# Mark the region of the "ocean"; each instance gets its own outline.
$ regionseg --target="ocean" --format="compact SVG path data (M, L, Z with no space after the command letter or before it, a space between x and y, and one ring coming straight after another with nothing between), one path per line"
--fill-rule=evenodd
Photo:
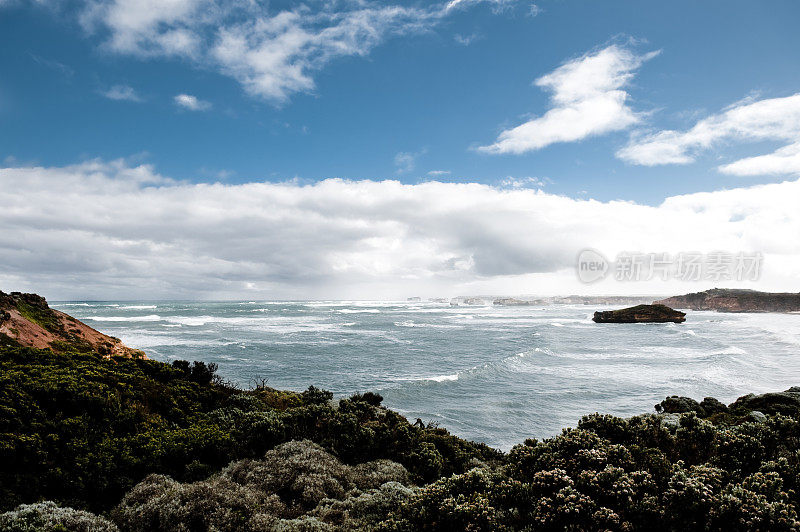
M339 397L372 390L384 396L384 404L413 420L437 423L457 435L505 450L527 438L545 438L558 434L563 427L574 426L582 415L597 412L626 416L649 412L667 395L677 394L697 398L713 396L727 403L748 392L779 391L800 383L800 314L732 314L688 311L686 324L593 324L591 314L605 306L563 305L517 307L483 306L451 306L447 303L368 301L115 302L58 302L51 305L106 333L121 338L126 345L144 350L150 358L168 362L177 358L218 363L220 375L246 388L265 379L270 387L301 391L312 385L329 390Z

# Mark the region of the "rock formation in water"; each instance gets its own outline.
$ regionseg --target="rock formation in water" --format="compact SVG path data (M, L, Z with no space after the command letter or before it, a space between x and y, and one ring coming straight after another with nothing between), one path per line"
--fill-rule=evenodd
M662 299L653 304L661 304L676 308L696 310L714 310L722 312L795 312L800 311L800 293L771 293L740 289L715 289Z
M50 308L44 298L38 295L16 292L8 294L0 291L0 345L15 345L42 349L49 348L55 351L73 350L85 352L96 352L106 357L119 356L146 358L143 352L127 347L118 339L99 332L67 314Z
M653 305L639 305L623 309L610 311L599 311L594 313L593 321L597 323L662 323L669 322L680 323L685 321L685 313L673 309L664 305L655 304Z

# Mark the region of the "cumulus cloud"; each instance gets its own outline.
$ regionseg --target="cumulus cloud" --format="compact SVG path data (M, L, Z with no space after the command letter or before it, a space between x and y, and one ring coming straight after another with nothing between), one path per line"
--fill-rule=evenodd
M554 143L578 141L587 137L626 129L640 121L640 116L627 105L629 94L623 89L627 86L642 63L655 56L658 52L638 55L628 48L617 45L613 45L569 61L554 71L535 80L536 85L551 92L551 108L545 114L501 133L494 144L480 147L479 151L492 154L521 153L540 149Z
M205 21L210 21L214 15L215 8L211 0L89 0L82 16L82 22L85 28L90 31L104 30L107 34L106 46L109 51L147 56L167 55L174 56L192 56L200 52L201 38L197 31Z
M785 175L789 174L800 175L800 141L778 149L770 154L751 157L740 159L734 162L720 166L719 169L722 173L741 176L762 175Z
M332 179L305 185L294 183L197 184L171 181L147 165L131 165L123 161L92 161L68 167L20 167L0 169L0 282L4 290L29 289L64 298L217 297L405 297L408 293L543 292L579 290L572 266L579 251L590 246L610 256L625 250L664 252L727 250L761 251L765 257L765 268L783 263L785 277L800 281L800 216L794 200L800 195L800 181L673 197L658 206L574 199L524 187L494 187L482 184L428 182L409 186L396 181L351 181Z
M143 100L135 90L134 88L126 85L115 85L106 90L101 92L102 95L109 99L119 101L142 102Z
M441 21L457 2L417 6L411 5L394 5L370 1L318 2L277 9L264 2L227 2L220 0L91 0L81 16L86 31L102 36L105 48L111 52L146 57L182 57L204 68L213 68L237 80L249 94L279 104L285 102L293 93L314 91L314 74L335 58L347 56L365 56L376 46L390 37L429 30Z
M175 104L183 108L193 111L203 111L208 110L212 107L212 103L199 99L193 95L183 94L179 94L174 97Z
M619 151L616 156L630 163L649 166L668 164L687 164L693 162L699 154L725 142L748 142L774 140L791 143L770 154L740 159L718 167L721 172L734 175L788 175L800 173L800 93L788 97L742 101L717 114L700 120L692 127L685 131L665 130L646 135L635 137L630 144Z

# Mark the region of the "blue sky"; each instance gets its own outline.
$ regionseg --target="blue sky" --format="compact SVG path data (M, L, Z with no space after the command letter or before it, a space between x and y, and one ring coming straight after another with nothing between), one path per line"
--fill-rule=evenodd
M610 257L621 252L746 251L765 255L765 278L753 286L800 291L800 188L800 3L705 2L456 0L437 2L310 1L305 3L203 0L0 0L0 286L46 292L57 298L218 297L395 297L476 293L672 293L687 288L663 285L575 284L574 259L583 248L598 249Z
M34 5L19 0L0 10L0 156L55 167L93 158L136 157L154 164L163 175L192 181L315 180L333 177L356 179L398 179L412 184L427 179L496 183L509 177L541 179L549 192L607 200L620 198L655 204L668 195L779 180L780 176L731 177L716 171L720 162L772 148L771 141L718 146L704 153L692 165L641 167L614 157L634 129L683 128L748 96L767 98L789 96L797 90L800 77L800 33L795 30L800 8L796 2L772 2L767 9L755 2L638 2L542 1L533 8L528 2L466 3L422 30L383 37L361 55L335 57L310 71L314 88L289 92L283 102L247 93L239 82L201 59L118 52L108 49L109 30L100 23L90 34L79 22L85 4L65 2ZM635 53L662 52L638 68L627 89L632 110L648 114L637 127L553 145L525 153L489 155L473 148L491 143L502 129L548 110L548 93L531 83L565 62L612 43L630 44ZM173 103L177 94L189 94L212 105L208 111L187 111ZM141 101L111 100L102 94L116 86L131 87ZM280 12L280 3L273 3L269 14Z

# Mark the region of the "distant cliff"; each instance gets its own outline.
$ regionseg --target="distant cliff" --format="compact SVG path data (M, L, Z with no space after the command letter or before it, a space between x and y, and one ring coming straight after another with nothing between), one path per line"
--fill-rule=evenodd
M127 347L118 339L99 332L67 314L50 308L45 299L39 295L14 292L7 294L0 290L0 345L15 345L42 349L49 348L55 351L63 351L68 350L97 353L106 357L123 356L138 358L146 358L144 352Z
M714 310L724 312L793 312L800 311L800 293L772 293L738 289L715 289L662 299L653 304L662 304L674 308L697 310Z

